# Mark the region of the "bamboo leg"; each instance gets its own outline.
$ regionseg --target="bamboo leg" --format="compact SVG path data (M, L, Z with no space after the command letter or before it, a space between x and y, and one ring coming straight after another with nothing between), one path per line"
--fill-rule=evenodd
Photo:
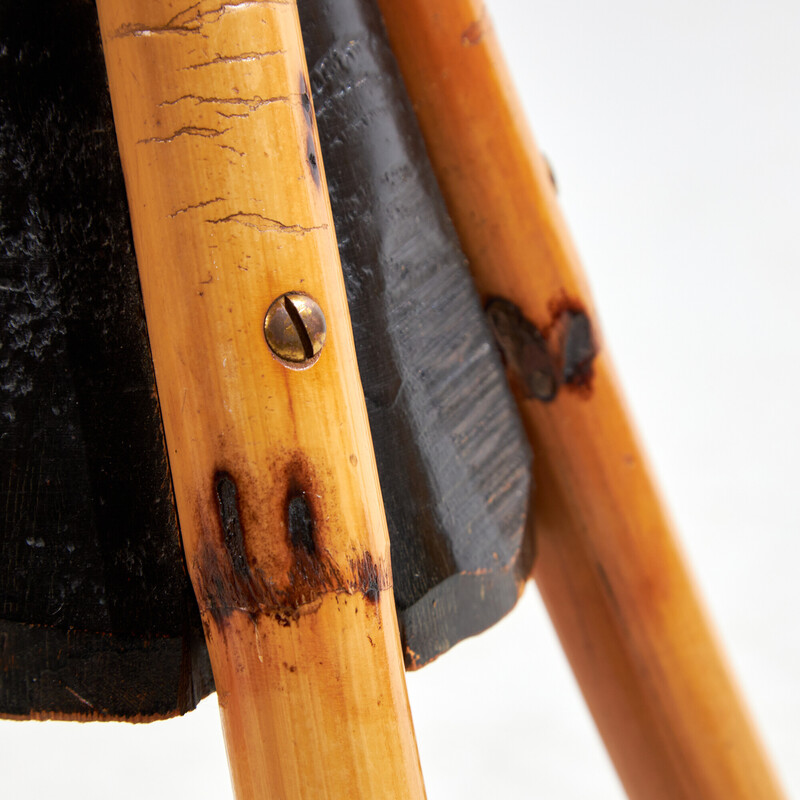
M560 215L546 166L525 126L485 10L474 0L378 0L436 171L482 297L512 300L527 322L501 304L493 306L509 363L509 373L536 457L538 561L535 572L537 583L594 717L629 796L651 800L751 800L783 797L725 664L687 570L630 421L602 341L576 252ZM570 366L566 343L571 335L579 358Z
M187 564L201 610L217 688L235 792L238 798L420 798L424 793L408 704L392 591L386 529L309 92L295 4L281 1L98 0L106 61ZM291 290L313 296L327 318L327 337L314 365L281 362L265 343L264 317L273 300ZM298 305L281 304L286 331L299 330ZM319 345L309 325L310 339L300 338L299 360Z

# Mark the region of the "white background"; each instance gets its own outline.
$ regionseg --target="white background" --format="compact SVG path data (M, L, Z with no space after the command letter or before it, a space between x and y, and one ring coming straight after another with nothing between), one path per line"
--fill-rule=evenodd
M592 283L610 348L686 548L745 693L790 796L800 797L800 625L798 466L800 383L797 376L800 243L800 3L608 0L604 3L492 1L488 4L538 142L554 164L564 208ZM535 592L530 589L516 611L493 630L460 646L407 681L430 800L483 798L618 799L622 794ZM215 702L212 698L183 719L148 725L0 722L0 795L9 798L230 798L230 791Z

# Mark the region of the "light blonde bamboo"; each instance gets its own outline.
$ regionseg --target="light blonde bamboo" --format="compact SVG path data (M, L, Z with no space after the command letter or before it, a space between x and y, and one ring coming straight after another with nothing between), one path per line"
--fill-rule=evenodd
M234 787L237 798L421 798L424 793L409 710L391 584L386 528L314 120L295 4L278 0L179 0L98 0L105 54L186 559L201 610L218 693ZM289 369L272 356L263 336L264 316L273 299L290 290L315 297L327 317L327 339L317 363L305 370Z
M472 0L378 0L441 186L483 298L508 297L541 330L548 331L557 308L580 307L588 312L600 349L590 390L560 392L551 404L517 397L536 457L538 561L534 576L586 699L629 796L643 800L768 800L783 797L707 621L623 402L607 351L603 348L593 308L576 252L557 205L548 171L525 124L485 9Z

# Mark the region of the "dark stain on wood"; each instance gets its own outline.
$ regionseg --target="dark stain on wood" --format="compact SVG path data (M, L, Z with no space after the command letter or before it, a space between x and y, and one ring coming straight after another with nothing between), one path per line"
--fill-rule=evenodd
M214 481L216 498L218 504L220 520L223 532L223 539L234 569L240 575L246 578L250 574L239 510L236 485L232 477L227 472L221 471L216 473Z
M538 328L524 316L519 308L511 301L501 298L494 298L487 303L486 311L491 329L499 346L508 371L526 399L534 398L544 402L549 402L555 398L558 387L558 378L546 340Z
M286 506L287 526L292 547L296 549L302 549L306 554L313 556L316 552L314 537L315 524L313 516L303 490L295 487L290 487L289 495Z
M353 554L345 568L340 568L319 543L318 536L325 529L315 506L319 486L307 461L298 456L291 460L281 476L285 480L283 517L275 519L261 518L256 510L244 524L241 512L243 484L232 477L233 470L219 470L215 476L215 495L222 484L225 499L218 502L221 511L215 524L208 520L203 505L199 505L201 535L194 561L198 580L197 594L201 612L211 617L217 630L225 631L227 619L234 613L245 613L254 619L260 615L267 615L286 626L315 611L324 595L331 593L348 595L361 594L371 603L377 602L379 593L392 587L388 565L376 561L370 553ZM268 531L283 531L292 560L289 569L282 575L269 574L257 564L245 562L244 569L238 561L245 557L243 543L248 535L248 525L262 537ZM234 547L230 546L229 523L234 515L231 503L235 501Z
M553 400L561 387L590 396L593 373L593 362L597 354L597 346L589 316L578 302L566 297L561 297L549 304L550 320L541 330L524 316L520 308L506 298L491 298L486 306L486 313L512 382L524 398L549 402Z
M583 304L563 293L548 303L550 321L545 335L553 342L562 384L567 388L587 396L591 394L591 383L593 376L593 363L598 351L598 344L592 328L592 324Z
M462 32L460 40L462 45L466 47L474 46L480 43L483 39L487 31L486 9L482 9L479 17L475 20Z
M365 598L369 601L374 604L378 602L379 595L385 583L386 577L381 571L371 555L367 550L360 558L353 561L353 567L357 582Z
M299 79L299 90L301 103L309 129L313 129L314 121L314 116L311 97L305 75L301 71Z
M319 166L319 159L315 142L314 131L315 119L311 96L305 76L301 72L299 82L299 89L301 104L305 117L307 127L306 144L306 159L311 173L317 187L321 189L321 178Z
M589 387L593 374L592 365L596 352L590 321L584 312L566 311L564 315L563 326L563 337L561 345L562 362L562 382L568 385L578 387Z
M309 134L306 142L307 158L307 162L313 178L318 188L321 188L321 178L316 151L316 147L314 138L312 134Z

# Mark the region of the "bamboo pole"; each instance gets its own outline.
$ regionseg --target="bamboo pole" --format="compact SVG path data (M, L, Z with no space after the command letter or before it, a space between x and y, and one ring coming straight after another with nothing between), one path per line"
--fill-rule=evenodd
M199 0L97 0L107 67L187 565L199 602L216 683L235 792L238 798L424 798L424 793L408 703L391 583L387 534L310 97L295 4L278 0ZM277 298L266 332L264 316Z
M601 335L579 260L559 210L547 168L527 128L484 8L475 0L378 0L444 195L505 354L508 371L535 454L537 543L536 581L595 720L629 796L650 800L743 800L779 798L783 796L727 668L694 587L625 406Z

